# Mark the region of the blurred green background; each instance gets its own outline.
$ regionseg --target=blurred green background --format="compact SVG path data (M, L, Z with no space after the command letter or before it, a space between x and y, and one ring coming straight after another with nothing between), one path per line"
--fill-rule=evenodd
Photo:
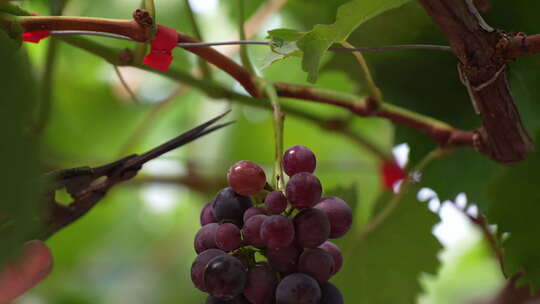
M271 177L274 152L271 113L265 110L210 98L198 91L154 74L131 68L119 68L138 98L135 102L124 89L110 63L60 41L57 46L53 82L51 115L37 148L30 149L40 155L42 171L87 165L94 166L109 162L131 153L143 152L229 108L233 109L231 116L237 123L149 163L135 180L116 187L85 217L53 236L48 242L55 259L54 271L48 279L15 302L24 304L145 303L203 303L205 295L194 287L190 280L190 266L195 256L192 239L199 228L199 210L224 185L227 168L236 161L246 159L258 162ZM403 225L392 230L404 250L389 245L385 255L378 255L376 239L360 244L355 236L371 216L381 193L377 158L345 137L322 129L316 125L289 115L285 125L285 147L297 144L309 146L318 157L317 173L326 192L341 191L355 208L355 225L347 237L337 242L342 248L346 259L343 271L331 280L345 293L346 303L410 303L435 304L466 303L494 295L503 285L502 273L480 233L463 214L488 205L483 188L500 167L471 149L459 149L449 157L435 162L422 174L423 185L435 190L438 196L425 191L422 204L412 198L425 222L422 238L407 232L407 224L414 225L415 218L400 220ZM462 129L472 129L481 124L457 76L455 59L451 54L425 51L403 51L365 54L386 101L442 120ZM444 38L419 5L414 1L367 22L351 36L350 42L357 46L420 43L446 44ZM396 154L413 165L436 145L422 134L381 119L351 117L350 122L353 129L387 152L402 143ZM253 39L264 40L267 30L277 28L308 30L315 24L334 22L336 8L346 0L313 1L307 0L290 0L283 8L266 20ZM510 79L519 109L530 134L537 134L540 128L537 78L539 62L535 56L522 59L511 65ZM236 39L236 1L191 0L205 41L221 41ZM317 86L365 96L364 79L352 55L340 53L326 55ZM540 1L495 1L485 17L491 25L512 31L539 32L540 21L534 13L540 9ZM65 15L129 19L140 0L96 1L69 0L64 10ZM191 34L193 30L183 1L157 0L157 22ZM306 84L306 74L300 70L300 58L291 58L272 65L260 73L267 79ZM47 48L52 38L35 45L25 43L19 54L29 66L34 81L40 84L47 57ZM328 118L349 118L349 113L336 108L297 100L282 100L286 104ZM193 54L176 48L173 66L190 72L198 66ZM61 1L22 1L23 8L44 15L50 14L49 4L58 5ZM249 51L255 66L261 67L269 50L266 46L250 46ZM33 96L17 96L19 100L40 100L41 87L26 82L24 92ZM226 86L244 92L227 74L214 70L215 79ZM422 258L428 256L429 264L401 272L401 266ZM105 38L91 38L111 46L130 47L133 43ZM246 0L247 12L250 16L267 1ZM465 212L444 200L454 200L462 192L458 204ZM6 98L0 102L4 105L15 100ZM150 114L155 116L151 123L145 123ZM386 299L373 293L390 295ZM431 226L439 242L431 235ZM425 238L430 244L418 243ZM6 170L3 180L10 176ZM162 110L153 114L157 106Z

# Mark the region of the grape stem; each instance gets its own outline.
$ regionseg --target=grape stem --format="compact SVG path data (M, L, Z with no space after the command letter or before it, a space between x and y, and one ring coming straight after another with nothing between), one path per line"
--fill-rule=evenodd
M282 162L283 152L283 140L284 118L284 114L281 110L279 99L275 88L273 84L259 77L258 82L260 87L264 93L264 94L269 100L272 106L273 110L273 125L275 141L275 153L274 168L275 188L279 191L284 191L284 186Z
M123 76L117 65L113 65L113 68L120 82L124 88L124 89L128 94L132 100L133 101L137 104L140 105L141 103L134 92L129 85Z

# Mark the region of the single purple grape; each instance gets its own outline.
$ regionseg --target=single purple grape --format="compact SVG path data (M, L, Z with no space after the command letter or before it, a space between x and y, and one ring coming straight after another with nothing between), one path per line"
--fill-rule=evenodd
M210 223L217 223L218 221L214 215L212 206L213 200L212 200L205 205L201 212L200 216L200 220L201 226L203 226Z
M250 198L246 196L241 195L235 192L232 188L228 187L223 189L219 191L213 203L213 211L215 216L219 221L224 222L230 222L236 225L240 228L243 226L243 218L244 212L252 206L252 202Z
M328 280L331 276L334 271L335 266L334 261L332 257L329 253L324 250L319 248L310 249L303 252L299 259L298 268L298 272L305 273L313 277L320 282L324 282Z
M265 255L273 268L280 272L288 274L292 273L297 272L297 268L298 260L302 252L302 249L295 246L287 246L289 247L277 248L267 248L265 251Z
M314 208L319 209L325 212L329 219L331 229L329 238L338 238L342 236L348 232L352 224L352 211L345 201L337 197L330 196L322 199Z
M261 215L259 214L265 215L265 211L263 209L256 207L251 207L244 212L243 219L244 223L246 223L249 218L255 215Z
M210 260L217 256L227 254L223 251L218 249L209 249L200 253L196 258L192 265L191 270L191 277L192 281L196 287L202 291L207 291L204 282L203 274L205 269L207 265Z
M244 289L246 281L246 269L243 263L238 259L229 255L218 255L209 261L204 272L204 280L205 286L210 295L222 300L231 300L240 295Z
M309 208L314 206L321 198L322 191L322 187L318 178L310 173L302 172L294 175L290 178L286 186L286 196L292 206L299 209L304 208Z
M286 276L278 285L276 291L276 304L319 304L321 297L321 291L319 285L315 279L303 273L296 273Z
M202 227L197 233L195 237L194 244L195 252L200 253L207 249L218 248L215 239L217 229L220 225L216 223L211 223Z
M325 242L328 238L330 234L330 223L326 214L320 210L312 208L306 208L308 209L303 209L295 216L293 220L295 231L296 244L304 248L315 248Z
M225 223L218 226L216 231L215 240L217 247L227 252L235 250L239 248L242 240L240 230L236 225L229 223Z
M321 284L320 285L322 298L319 304L343 304L344 300L342 295L339 289L329 282L325 282Z
M290 147L284 154L282 163L284 170L288 176L292 176L295 174L303 172L313 173L316 167L316 159L314 154L309 148L299 145L295 145L297 146Z
M245 242L256 247L261 247L265 245L265 243L261 237L261 232L260 234L262 224L266 220L267 216L265 215L256 215L249 218L245 224L242 230Z
M268 193L264 201L265 207L266 210L271 214L281 214L286 209L287 205L287 199L283 193L278 191L275 191Z
M260 234L261 238L269 248L275 248L286 247L290 245L294 239L294 227L290 219L284 216L278 215L272 215L265 219L261 226Z
M343 259L341 251L337 245L329 241L326 241L321 245L318 247L328 252L333 258L335 266L332 275L338 273L341 268L343 263Z
M273 303L275 287L277 286L278 280L275 272L267 262L259 262L249 268L247 274L247 280L244 292L244 296L253 304L269 304Z

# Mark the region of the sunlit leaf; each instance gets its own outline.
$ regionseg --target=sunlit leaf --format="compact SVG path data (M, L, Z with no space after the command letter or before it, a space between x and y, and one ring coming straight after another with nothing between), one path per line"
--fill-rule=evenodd
M303 70L307 72L309 81L314 82L317 80L319 67L322 56L327 49L334 43L346 40L349 35L360 25L370 19L386 11L401 6L410 0L353 0L341 6L338 10L335 23L330 25L317 25L309 32L302 37L298 42L298 47L303 51L304 55L302 65Z

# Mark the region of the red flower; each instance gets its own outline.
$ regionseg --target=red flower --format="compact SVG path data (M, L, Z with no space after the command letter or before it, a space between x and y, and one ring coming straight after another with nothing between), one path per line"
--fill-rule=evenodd
M383 180L382 183L384 189L392 190L395 183L403 179L407 176L406 172L394 161L390 161L386 160L381 165L380 169Z
M39 43L40 41L41 40L50 36L50 31L48 30L36 30L38 31L25 32L22 36L22 40L26 42ZM38 16L39 15L33 13L30 15L34 16Z
M158 27L155 38L152 42L151 46L151 50L149 54L145 57L143 63L149 66L151 66L164 72L168 69L173 59L172 52L178 42L178 36L177 31L173 29L162 25L158 25Z

